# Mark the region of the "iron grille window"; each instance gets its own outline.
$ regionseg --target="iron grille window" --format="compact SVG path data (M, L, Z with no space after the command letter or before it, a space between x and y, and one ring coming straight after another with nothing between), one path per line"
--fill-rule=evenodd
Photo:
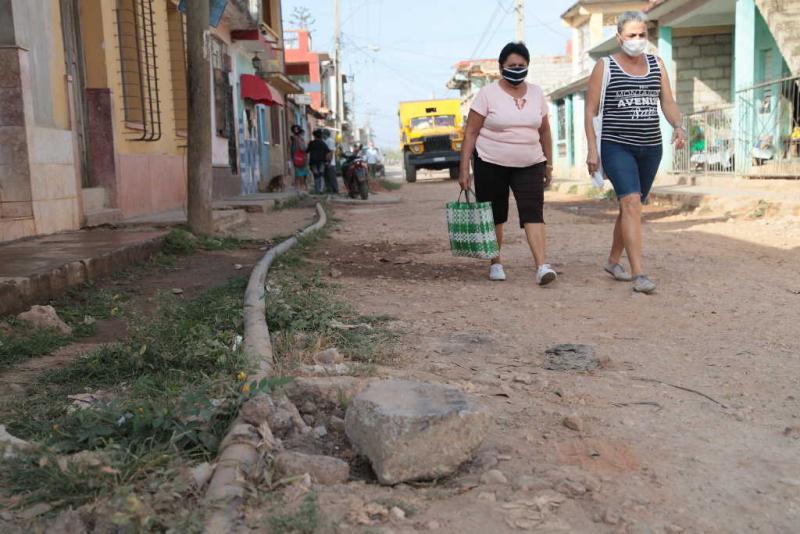
M172 86L172 98L176 133L184 137L188 128L188 110L186 42L186 21L185 17L174 3L168 2L167 8L168 10L167 17L170 48L170 63Z
M161 115L159 95L159 85L155 35L153 0L116 0L116 6L118 41L122 87L122 101L125 120L130 128L142 132L133 140L146 141L158 141L161 137Z
M231 60L226 43L211 35L210 42L210 60L213 73L215 125L217 136L229 139L233 134L234 125L232 104L233 100L232 88L229 79L229 74L231 70Z

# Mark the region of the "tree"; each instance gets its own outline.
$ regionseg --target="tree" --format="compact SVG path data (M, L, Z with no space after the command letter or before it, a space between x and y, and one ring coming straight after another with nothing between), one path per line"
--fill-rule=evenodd
M291 22L296 28L310 31L311 27L315 24L316 20L313 16L308 8L304 6L299 6L294 8L290 18Z

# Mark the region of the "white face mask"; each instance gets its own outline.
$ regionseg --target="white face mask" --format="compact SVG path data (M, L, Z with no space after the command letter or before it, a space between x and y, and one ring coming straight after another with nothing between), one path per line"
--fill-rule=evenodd
M648 43L646 39L640 39L636 38L638 39L623 40L621 47L624 52L628 55L632 57L638 56L642 54L646 51Z

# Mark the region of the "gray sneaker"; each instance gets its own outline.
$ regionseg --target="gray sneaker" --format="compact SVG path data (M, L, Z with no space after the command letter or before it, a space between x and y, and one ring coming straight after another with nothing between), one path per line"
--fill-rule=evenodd
M615 264L607 263L604 268L605 271L613 276L615 280L622 281L631 281L632 279L631 275L627 273L623 265L616 263Z
M639 275L634 277L633 284L633 290L640 293L649 294L656 290L656 285L645 275Z

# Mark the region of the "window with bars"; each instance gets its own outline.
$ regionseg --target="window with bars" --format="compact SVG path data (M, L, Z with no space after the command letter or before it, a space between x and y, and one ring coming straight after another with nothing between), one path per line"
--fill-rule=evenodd
M132 140L143 141L158 141L161 137L161 115L159 91L159 79L157 61L153 0L116 0L116 13L123 112L127 127L136 132Z
M213 74L215 126L217 137L230 138L234 133L233 112L233 94L230 82L231 60L226 43L212 35L209 40L210 61Z
M176 4L168 1L167 10L167 17L170 51L170 64L172 87L172 99L176 134L185 138L188 127L188 110L186 42L186 20L184 14L179 11Z

